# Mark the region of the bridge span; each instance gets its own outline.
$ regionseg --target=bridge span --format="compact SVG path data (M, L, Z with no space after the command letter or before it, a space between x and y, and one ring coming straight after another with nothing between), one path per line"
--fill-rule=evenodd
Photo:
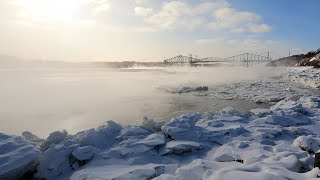
M242 54L241 54L225 58L214 57L210 57L202 58L192 57L192 55L188 56L179 55L168 59L164 60L164 63L189 63L193 64L200 63L222 62L227 62L240 65L247 66L248 66L261 63L269 62L272 60L269 56L269 54L268 52L268 56L256 55L257 54L248 53L244 53Z

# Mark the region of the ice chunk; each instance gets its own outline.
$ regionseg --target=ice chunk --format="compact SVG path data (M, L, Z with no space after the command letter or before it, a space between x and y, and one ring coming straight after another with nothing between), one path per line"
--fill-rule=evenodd
M30 142L21 137L17 136L12 136L0 133L0 179L18 179L22 177L26 173L29 171L33 171L36 167L38 162L37 160L39 155L40 155L40 151Z
M22 134L22 135L25 139L34 143L35 143L37 147L41 147L39 146L46 140L44 140L40 138L28 131L24 131Z
M90 160L94 155L95 154L99 151L98 149L91 146L83 146L85 147L80 147L76 149L72 152L72 155L77 159L81 161L88 160Z
M149 119L148 117L144 117L143 120L143 121L142 125L146 128L152 131L161 131L161 127L167 122L164 121L160 121L156 122L152 120L154 119Z
M78 133L72 138L75 139L79 142L81 146L91 146L96 147L100 149L103 149L111 146L115 141L122 128L122 126L112 121L108 121L107 124L96 129L92 129Z
M160 133L154 133L156 134L152 134L141 140L136 143L137 144L143 144L149 146L155 146L165 144L165 138L164 134Z
M36 175L37 178L44 178L49 180L52 179L56 179L63 174L65 174L73 170L72 167L72 163L69 162L69 158L73 150L78 148L79 146L76 141L70 140L69 140L56 145L52 144L51 144L49 148L44 152L40 158L39 162L38 171Z
M175 140L167 143L161 148L159 154L162 155L173 154L177 155L181 155L185 153L204 149L205 147L199 143L191 141L187 141Z
M65 130L61 131L55 131L51 133L50 134L48 138L42 143L40 147L42 150L46 150L51 144L58 144L63 141L67 139L68 137L68 132Z

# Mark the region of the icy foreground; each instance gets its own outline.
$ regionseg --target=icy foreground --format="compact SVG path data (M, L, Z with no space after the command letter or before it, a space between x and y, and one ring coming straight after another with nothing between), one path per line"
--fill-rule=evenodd
M108 121L105 126L71 135L64 131L58 131L51 133L41 146L41 154L31 142L25 140L21 137L0 135L0 177L18 177L27 171L31 164L38 164L35 178L56 179L155 179L159 180L172 179L190 180L211 179L307 179L317 178L320 173L319 168L314 168L315 154L320 148L320 97L306 96L299 99L286 99L277 103L269 109L253 109L247 113L240 113L231 108L225 108L218 112L202 114L198 113L182 115L173 119L169 122L156 122L145 117L142 125L124 127L112 121Z

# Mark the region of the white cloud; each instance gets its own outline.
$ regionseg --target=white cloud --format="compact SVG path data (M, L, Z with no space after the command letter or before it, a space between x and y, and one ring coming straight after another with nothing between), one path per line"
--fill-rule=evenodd
M102 4L101 4L95 7L95 12L96 16L97 14L101 14L106 12L109 11L110 7L110 4L106 3Z
M135 7L134 11L135 13L135 15L140 16L146 17L146 16L150 15L153 11L153 9L149 8L139 7Z
M266 24L259 24L262 18L258 15L254 13L245 11L238 11L232 8L226 7L228 8L225 8L217 9L213 14L214 19L213 22L208 23L208 28L212 30L227 30L231 32L237 33L248 32L259 33L263 33L268 32L272 30L272 27Z
M193 29L197 27L202 27L206 23L206 19L205 15L212 12L215 9L223 7L228 5L226 1L222 0L218 0L214 2L205 2L195 5L188 4L187 2L181 1L172 1L163 3L159 11L154 11L153 9L152 14L149 8L143 8L139 7L138 11L148 10L148 15L145 13L140 13L144 21L152 26L154 26L163 29L167 29L184 28Z
M266 24L253 24L250 26L250 30L255 33L259 33L270 32L272 29L272 27Z
M286 54L283 54L284 51L286 53L290 46L291 45L281 43L277 41L271 40L261 40L254 38L246 38L242 39L236 38L229 38L220 37L216 38L206 38L195 40L195 44L197 44L198 48L205 49L209 47L212 49L212 55L224 57L229 56L245 53L250 53L266 55L266 52L270 51L270 56L273 58L278 58Z
M135 14L141 16L145 22L151 26L163 29L171 29L182 28L193 29L197 28L202 29L206 28L210 30L218 31L227 30L228 32L239 33L249 32L256 33L262 33L271 31L272 27L266 24L261 24L262 18L257 14L252 12L244 11L239 11L235 9L230 7L230 5L227 1L223 0L219 0L211 2L206 1L196 4L197 5L187 3L186 1L172 1L163 3L160 10L156 11L153 9L145 7L135 7Z

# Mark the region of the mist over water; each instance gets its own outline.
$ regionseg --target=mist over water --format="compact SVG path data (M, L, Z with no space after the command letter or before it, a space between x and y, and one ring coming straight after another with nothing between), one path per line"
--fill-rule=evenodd
M144 115L159 120L168 119L187 112L197 112L216 111L227 106L234 106L237 110L244 111L259 105L241 101L225 101L193 96L189 94L172 94L161 91L159 87L176 87L206 85L210 89L216 86L236 82L250 80L272 79L282 73L282 69L270 68L220 67L201 67L179 66L177 67L138 67L117 69L113 68L42 68L32 69L28 68L14 69L0 69L0 81L1 85L0 92L0 132L12 134L20 134L24 131L30 131L41 137L45 137L52 131L65 129L71 133L103 125L106 120L113 120L122 124L140 124Z

